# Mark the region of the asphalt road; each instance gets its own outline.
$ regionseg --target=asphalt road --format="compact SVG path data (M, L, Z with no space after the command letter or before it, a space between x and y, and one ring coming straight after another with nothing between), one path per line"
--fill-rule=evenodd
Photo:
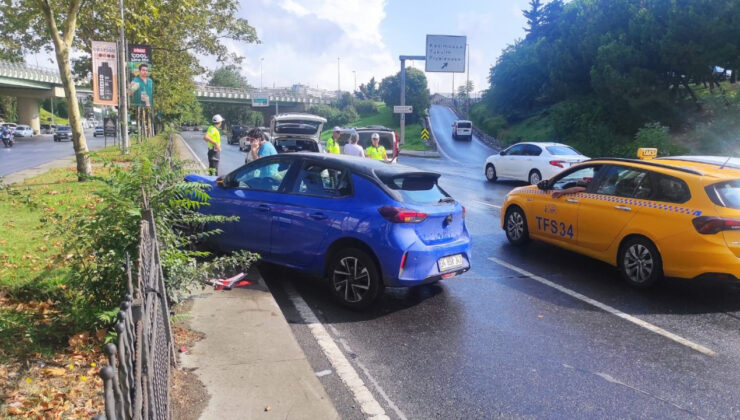
M71 141L58 142L54 142L52 134L46 134L30 137L16 137L13 148L5 148L0 142L0 176L4 176L19 171L35 167L48 162L65 157L74 155L74 149ZM93 137L93 129L84 130L89 150L96 150L102 148L106 143L103 137ZM108 146L112 144L112 139L108 138L107 142Z
M400 158L402 163L442 173L441 186L467 207L467 226L473 237L472 269L467 273L430 286L387 290L373 309L364 313L349 312L330 301L326 284L291 271L264 266L266 279L300 343L343 418L364 418L356 401L317 342L303 312L296 310L297 300L304 300L389 418L606 418L726 419L740 418L740 284L725 282L666 280L650 290L634 290L623 283L614 267L545 244L533 243L520 249L509 245L501 228L499 207L508 191L522 183L508 182L487 183L483 174L483 161L492 151L476 139L471 142L455 142L450 135L453 116L446 108L433 106L430 114L443 159ZM224 145L221 174L241 165L245 156L234 146ZM184 133L189 144L206 160L202 133Z

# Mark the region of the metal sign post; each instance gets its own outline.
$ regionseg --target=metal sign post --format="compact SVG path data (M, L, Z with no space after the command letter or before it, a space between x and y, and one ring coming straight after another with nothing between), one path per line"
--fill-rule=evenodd
M399 57L401 64L401 78L400 95L401 93L400 102L400 106L405 108L405 89L406 79L405 60L417 60L424 61L426 58L426 56L408 56L402 55ZM400 145L405 145L405 113L400 113Z

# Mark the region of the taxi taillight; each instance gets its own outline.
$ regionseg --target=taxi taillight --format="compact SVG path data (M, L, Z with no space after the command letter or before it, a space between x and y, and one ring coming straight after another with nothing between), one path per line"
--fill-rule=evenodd
M715 234L723 231L732 230L740 230L740 220L706 216L701 216L693 219L692 222L698 233L703 234Z

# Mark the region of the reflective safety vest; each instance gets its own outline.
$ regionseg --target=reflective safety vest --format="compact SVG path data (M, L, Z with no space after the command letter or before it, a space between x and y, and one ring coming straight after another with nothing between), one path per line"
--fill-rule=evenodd
M326 141L326 152L329 153L336 154L340 154L340 150L339 146L335 140L331 137Z
M212 125L208 127L206 134L214 141L220 146L221 144L220 135L220 131L214 126ZM208 142L208 147L209 149L213 149L214 147L213 143Z
M366 157L372 158L374 159L383 160L386 155L386 149L381 145L377 147L371 146L367 147L365 151Z

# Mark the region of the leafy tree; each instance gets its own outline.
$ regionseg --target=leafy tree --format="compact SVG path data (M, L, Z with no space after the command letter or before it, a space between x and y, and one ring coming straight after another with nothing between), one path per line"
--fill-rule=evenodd
M534 38L538 35L538 31L541 25L544 18L542 5L540 0L530 0L529 4L531 8L523 11L523 15L527 18L527 26L528 27L524 28L528 35L527 36L528 40L530 37Z
M420 70L413 68L406 68L406 104L413 106L413 114L407 114L406 122L410 124L416 123L423 118L430 105L430 95L425 74ZM380 95L383 101L389 108L399 104L400 98L400 72L395 75L384 78L380 84Z
M466 84L460 85L457 90L457 96L459 100L467 100L470 96L470 95L474 90L474 85L473 81L467 81Z
M377 101L380 100L378 85L374 77L373 76L367 84L361 84L359 88L359 92L356 93L356 96L360 99L364 99Z
M156 81L155 102L158 111L169 121L195 116L199 110L194 94L193 75L203 72L196 57L203 55L215 55L218 60L239 62L242 58L229 51L224 40L228 39L243 42L259 42L255 31L245 19L237 18L238 1L234 0L135 0L124 0L126 20L123 24L128 42L152 44L153 48L153 77ZM86 143L79 120L69 57L71 49L83 53L84 59L74 62L77 78L86 77L92 40L116 40L121 23L117 1L53 0L18 0L0 2L0 15L4 17L0 30L0 51L35 52L44 49L55 52L71 113L70 122L73 126L73 138L80 174L90 174Z
M232 64L220 68L215 71L208 84L211 86L227 87L245 89L250 87L246 78L242 75L237 66Z

